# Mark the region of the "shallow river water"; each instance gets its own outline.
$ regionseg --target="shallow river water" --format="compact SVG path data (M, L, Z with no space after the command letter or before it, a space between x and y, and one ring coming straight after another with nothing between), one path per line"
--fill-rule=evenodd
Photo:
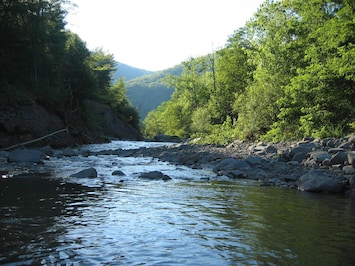
M76 157L54 158L46 162L45 167L53 172L51 176L46 176L0 179L0 265L7 265L355 265L355 197L340 195L309 194L298 191L271 187L261 187L252 181L217 178L209 170L195 170L166 163L150 158L120 158L115 156ZM160 144L133 142L112 142L112 144L87 146L92 150L124 148ZM172 177L172 182L139 180L139 173L158 170ZM95 167L99 174L98 178L69 178L70 175L88 167ZM114 170L122 170L126 176L111 176Z

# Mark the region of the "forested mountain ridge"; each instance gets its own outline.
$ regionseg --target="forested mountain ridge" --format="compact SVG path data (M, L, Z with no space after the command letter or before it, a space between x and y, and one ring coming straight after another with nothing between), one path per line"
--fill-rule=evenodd
M62 8L66 0L38 1L40 0L24 1L0 1L0 52L1 56L0 67L0 134L2 147L17 141L24 141L41 136L66 127L69 131L68 138L85 141L91 141L102 135L126 138L141 138L138 128L139 119L135 108L131 106L124 93L125 89L122 81L112 84L112 75L115 70L115 61L112 54L106 54L101 50L89 51L84 41L77 35L65 29L65 19L66 11ZM114 128L110 127L113 120L121 127ZM62 141L68 135L62 135Z
M113 75L113 80L117 81L121 78L125 79L124 80L124 81L128 81L142 76L147 75L154 73L153 71L149 71L147 70L134 67L118 62L116 62L116 70Z
M170 101L164 103L155 110L149 113L144 121L146 135L151 136L161 133L183 137L197 137L205 142L229 143L235 139L239 139L275 141L295 139L310 136L318 138L341 137L355 131L355 5L353 0L328 1L324 0L282 0L278 1L266 0L245 26L237 30L231 35L224 48L209 55L184 62L181 75L170 75L166 81L169 86L175 89Z
M182 65L177 65L173 67L162 71L156 72L133 79L126 82L126 94L132 105L137 108L141 119L144 119L148 113L159 106L163 102L168 101L171 97L172 93L174 92L174 88L168 87L164 80L168 75L180 75L182 70Z

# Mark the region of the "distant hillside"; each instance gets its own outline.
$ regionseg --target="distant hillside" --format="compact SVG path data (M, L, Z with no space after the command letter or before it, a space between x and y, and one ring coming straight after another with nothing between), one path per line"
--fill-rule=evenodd
M143 120L150 111L156 108L163 102L169 100L174 90L173 88L168 88L161 80L169 74L180 75L182 70L182 65L177 65L177 66L161 71L146 75L130 80L125 83L126 87L126 94L133 106L137 107L139 112L140 118Z
M114 74L113 77L114 80L117 80L122 77L126 81L134 79L141 76L154 73L154 72L146 70L133 67L130 66L122 63L117 62L116 67L117 69Z

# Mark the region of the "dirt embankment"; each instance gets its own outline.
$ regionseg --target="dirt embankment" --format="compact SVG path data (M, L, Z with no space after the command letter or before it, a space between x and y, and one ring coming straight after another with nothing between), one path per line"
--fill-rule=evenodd
M63 115L49 111L41 105L36 104L13 107L11 106L4 106L0 107L0 148L4 148L39 138L60 130L68 128L68 132L63 132L53 135L38 142L34 145L39 146L49 145L55 148L79 145L87 143L95 143L104 141L104 137L110 137L122 139L137 140L141 140L142 136L140 132L114 114L109 107L101 104L96 104L94 109L96 116L100 121L100 127L94 130L88 128L85 122L86 118L78 115L72 115L70 121Z

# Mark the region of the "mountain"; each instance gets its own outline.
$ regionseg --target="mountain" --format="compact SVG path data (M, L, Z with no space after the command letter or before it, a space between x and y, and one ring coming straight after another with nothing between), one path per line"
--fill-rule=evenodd
M163 83L162 79L170 74L176 75L180 75L182 71L182 65L177 65L171 68L146 75L130 80L125 83L126 87L126 94L128 98L131 102L133 106L137 107L141 119L143 120L149 112L153 110L159 106L163 102L169 100L171 96L174 91L174 88L169 88Z
M126 81L134 79L141 76L154 73L154 72L138 68L132 67L128 65L118 62L117 61L116 67L117 69L114 74L113 78L115 81L122 77Z

